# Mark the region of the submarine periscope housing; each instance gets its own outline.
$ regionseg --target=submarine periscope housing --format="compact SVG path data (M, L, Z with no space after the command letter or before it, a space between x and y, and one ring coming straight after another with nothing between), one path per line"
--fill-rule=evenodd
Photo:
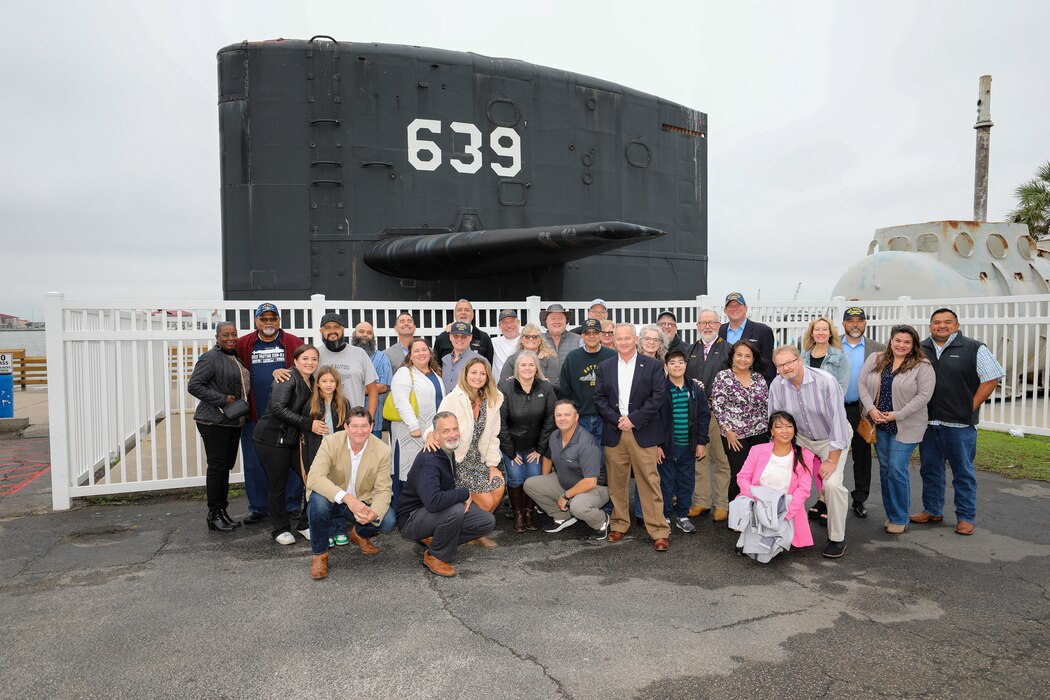
M224 294L227 299L305 298L318 292L334 299L451 300L459 298L518 299L534 294L550 299L686 299L707 292L707 117L702 113L613 83L519 61L421 47L339 42L325 36L311 39L239 43L218 51Z

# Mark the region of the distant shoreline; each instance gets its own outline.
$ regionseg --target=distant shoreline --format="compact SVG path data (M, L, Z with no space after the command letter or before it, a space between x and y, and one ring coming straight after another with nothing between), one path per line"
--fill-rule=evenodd
M46 330L46 328L0 328L0 332L41 332Z

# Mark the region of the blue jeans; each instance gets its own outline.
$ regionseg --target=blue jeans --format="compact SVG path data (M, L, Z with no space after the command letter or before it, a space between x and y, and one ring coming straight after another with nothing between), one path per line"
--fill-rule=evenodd
M884 430L877 430L875 448L879 463L882 499L887 518L892 524L905 525L909 522L910 500L910 481L908 467L909 459L919 443L905 443L897 440L896 435Z
M669 455L665 454L663 461L658 465L665 518L678 517L687 517L692 503L692 497L695 484L695 448L691 445L681 445L673 444L673 454ZM672 497L677 498L672 510Z
M579 420L579 426L582 427L594 437L598 445L602 445L603 422L600 415L580 415ZM604 459L604 451L600 450L602 459Z
M935 516L942 516L945 502L945 461L951 466L953 476L955 512L958 521L974 523L976 512L976 479L973 461L976 453L976 428L972 426L957 428L929 424L920 447L921 468L920 473L923 484L922 500L925 512Z
M257 422L246 421L241 431L240 439L245 488L250 511L263 515L269 515L268 499L269 481L259 459L252 439ZM286 487L286 512L291 513L298 512L302 506L305 489L297 468L294 475L290 474Z
M328 551L328 540L335 535L335 521L343 520L356 522L353 515L344 503L333 503L317 492L312 492L308 507L310 524L311 546L313 554L322 554ZM396 525L396 516L393 508L389 508L378 526L371 524L356 524L355 531L360 537L369 538L378 534L392 531Z
M534 476L542 475L542 457L532 461L527 460L526 453L518 452L516 455L522 459L522 464L517 464L505 455L502 455L507 475L507 485L511 488L521 487L527 478Z
M399 443L391 437L393 453L392 462L393 466L392 477L392 496L390 508L392 511L398 502L400 495L403 490L405 482L400 479L400 454Z

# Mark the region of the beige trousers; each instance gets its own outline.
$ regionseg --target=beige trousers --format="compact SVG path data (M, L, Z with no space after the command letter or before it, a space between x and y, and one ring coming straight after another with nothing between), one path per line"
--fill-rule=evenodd
M696 480L693 497L693 505L709 508L728 508L728 490L731 473L730 466L721 440L718 423L712 414L709 430L709 440L706 459L696 460ZM711 493L712 475L714 480L715 494Z
M827 514L828 518L827 527L829 540L840 542L844 540L849 501L849 492L843 483L844 468L849 454L848 446L840 454L835 471L823 483L823 499L827 506ZM825 461L829 452L828 440L812 440L798 433L796 437L798 445L806 448Z
M646 529L653 540L669 537L669 527L663 515L663 499L657 465L657 446L642 448L637 443L632 432L622 432L616 447L605 447L605 459L609 492L613 507L610 523L610 531L627 533L631 523L631 518L629 481L633 470Z

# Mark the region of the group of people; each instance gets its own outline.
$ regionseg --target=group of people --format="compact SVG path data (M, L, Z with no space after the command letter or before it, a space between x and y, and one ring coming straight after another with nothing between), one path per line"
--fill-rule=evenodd
M974 533L976 483L973 464L979 409L1005 373L985 345L960 334L958 317L947 307L933 313L925 340L909 325L894 326L886 348L866 336L867 315L861 307L846 309L841 337L830 318L814 318L797 344L776 345L771 327L748 318L745 296L735 291L725 297L725 323L714 309L699 310L696 343L684 343L671 310L644 327L609 321L607 303L596 298L582 324L569 330L570 311L554 303L540 314L539 324L522 324L513 308L499 312L499 335L479 330L469 300L457 302L453 320L432 343L417 336L414 316L404 311L395 318L396 342L379 351L371 324L357 324L348 340L346 319L334 312L321 318L319 348L281 329L278 307L265 302L255 310L255 331L240 337L232 323L216 326L216 346L198 358L188 389L200 401L194 418L207 455L208 528L225 533L242 525L227 514L229 474L241 449L249 508L244 525L269 520L274 541L293 545L297 533L311 542L313 578L327 577L330 548L352 543L366 556L380 552L372 537L398 528L403 537L423 544L422 563L437 575L451 576L459 545L493 546L494 513L506 497L515 533L538 529L538 512L549 515L549 534L585 522L591 539L620 543L634 523L644 527L657 551L668 551L672 526L691 534L704 513L742 531L737 551L768 562L755 543L779 542L784 548L814 545L810 520L828 528L824 557L844 555L847 513L866 518L872 455L860 423L873 426L887 533L902 534L910 523L940 522L944 515L946 462L952 470L958 534ZM909 458L920 446L923 510L910 515ZM842 482L850 453L855 476L852 494ZM806 508L814 482L819 498Z

